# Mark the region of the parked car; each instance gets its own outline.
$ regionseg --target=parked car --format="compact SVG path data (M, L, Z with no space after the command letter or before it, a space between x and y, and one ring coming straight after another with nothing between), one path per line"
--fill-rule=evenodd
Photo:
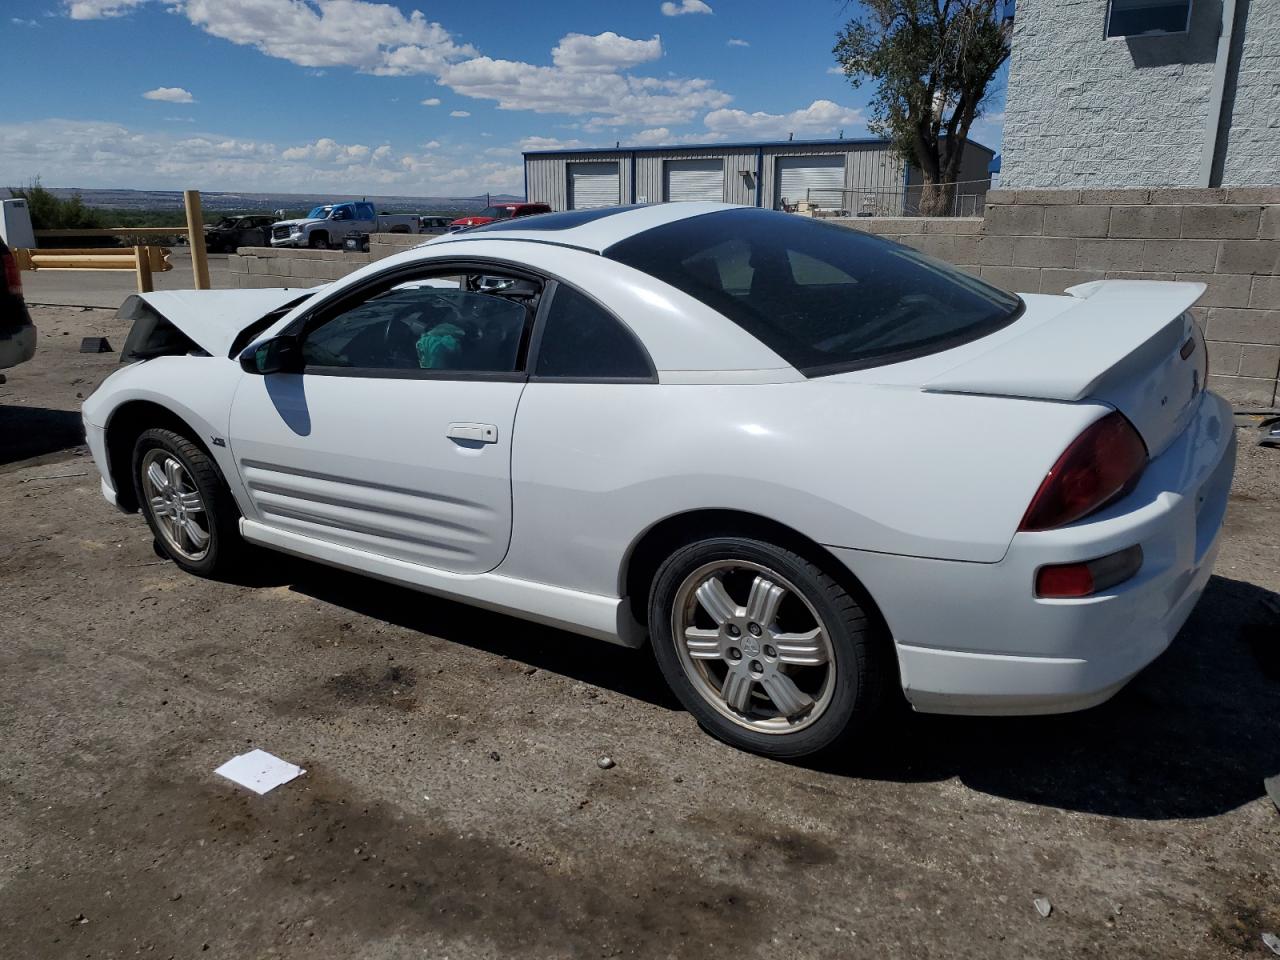
M1205 389L1206 347L1190 311L1205 285L1114 280L1082 284L1059 296L1013 295L911 249L829 223L753 208L695 202L562 213L450 235L365 267L317 292L249 290L140 294L153 318L128 343L150 359L117 372L83 403L87 435L108 501L143 514L163 552L185 570L205 576L234 570L251 543L632 647L649 643L673 692L709 731L737 746L784 758L856 741L894 687L920 712L1027 715L1084 709L1107 699L1168 646L1206 587L1217 554L1236 452L1231 407Z
M271 227L275 220L274 215L227 216L205 231L206 249L210 252L233 252L240 246L268 246L271 234Z
M279 221L273 224L271 230L271 245L277 247L303 247L327 249L332 245L339 245L350 231L365 233L383 232L400 233L419 233L419 217L414 214L393 215L377 213L373 204L363 201L353 201L318 206L311 210L304 219Z
M437 235L449 232L449 228L454 221L453 217L431 216L423 216L419 218L420 228L419 232L423 234L428 234Z
M467 229L499 221L552 212L551 207L544 203L532 203L518 202L488 206L478 214L455 219L449 225L449 231Z
M4 242L0 239L0 277L3 281L0 291L0 369L6 369L29 360L34 356L36 345L36 328L32 322L23 294L21 276L16 259Z

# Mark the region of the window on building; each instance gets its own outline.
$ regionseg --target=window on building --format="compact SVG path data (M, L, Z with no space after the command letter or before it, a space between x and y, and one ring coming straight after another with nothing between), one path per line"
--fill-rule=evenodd
M1193 0L1110 0L1106 34L1108 38L1115 37L1187 32Z

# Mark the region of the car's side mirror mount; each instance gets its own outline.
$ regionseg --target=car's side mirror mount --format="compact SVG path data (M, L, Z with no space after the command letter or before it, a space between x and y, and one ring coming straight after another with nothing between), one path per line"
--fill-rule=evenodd
M292 373L301 372L303 366L300 342L293 336L278 336L245 349L239 356L240 365L245 372L256 375L265 375L275 373Z

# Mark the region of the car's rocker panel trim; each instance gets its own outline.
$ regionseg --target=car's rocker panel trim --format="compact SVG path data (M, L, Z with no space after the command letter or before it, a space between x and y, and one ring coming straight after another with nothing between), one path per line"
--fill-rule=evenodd
M465 602L628 647L640 647L645 635L633 619L621 598L596 595L532 581L517 579L493 572L478 574L455 574L278 529L253 519L240 519L240 530L246 541L411 588Z

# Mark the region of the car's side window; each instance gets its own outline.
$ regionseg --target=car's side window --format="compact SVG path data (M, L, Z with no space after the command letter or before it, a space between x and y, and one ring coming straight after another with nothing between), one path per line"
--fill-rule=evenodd
M302 354L309 372L336 371L341 368L376 371L400 370L492 374L518 373L522 365L521 348L536 305L537 287L524 280L521 287L492 288L495 278L476 276L449 279L434 278L409 281L372 292L367 298L327 319L304 336Z
M547 311L539 343L534 375L541 379L630 379L650 381L654 378L653 369L647 355L633 334L614 317L577 290L562 284L557 286Z

